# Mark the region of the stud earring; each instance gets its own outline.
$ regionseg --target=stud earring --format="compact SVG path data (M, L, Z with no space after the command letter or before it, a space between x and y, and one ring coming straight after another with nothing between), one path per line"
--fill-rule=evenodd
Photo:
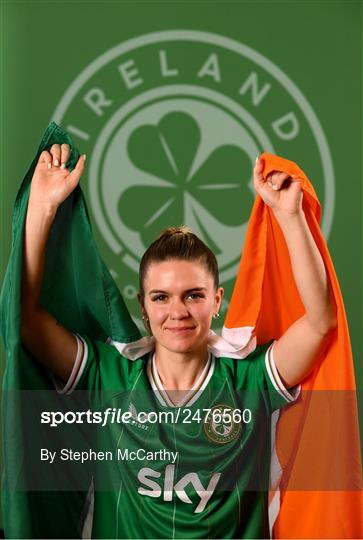
M216 319L218 319L220 315L218 311L217 313L213 314L213 318Z
M145 320L143 321L148 322L149 320L149 319L146 315L142 315L142 320Z

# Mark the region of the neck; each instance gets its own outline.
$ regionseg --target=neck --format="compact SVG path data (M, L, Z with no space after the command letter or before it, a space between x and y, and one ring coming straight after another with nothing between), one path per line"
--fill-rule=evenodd
M155 360L158 373L163 386L167 390L172 390L183 391L190 390L198 379L206 365L209 355L206 343L198 349L190 352L183 352L181 353L170 351L157 343L155 345Z

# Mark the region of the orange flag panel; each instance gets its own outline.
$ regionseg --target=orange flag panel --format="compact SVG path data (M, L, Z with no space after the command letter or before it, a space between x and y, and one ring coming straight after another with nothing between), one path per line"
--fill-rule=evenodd
M323 259L337 308L337 327L311 373L302 383L302 395L298 402L281 410L276 429L275 449L282 472L279 488L279 508L273 531L273 538L363 538L363 517L362 474L354 367L347 320L341 291L327 245L320 229L321 207L314 189L306 175L294 162L265 152L260 157L264 162L263 178L274 170L286 172L292 177L299 178L303 192L303 209L309 228ZM280 228L271 210L257 194L250 218L238 274L225 323L227 329L253 325L258 344L280 337L294 321L301 317L305 311L294 280L287 246ZM270 492L270 501L276 492Z

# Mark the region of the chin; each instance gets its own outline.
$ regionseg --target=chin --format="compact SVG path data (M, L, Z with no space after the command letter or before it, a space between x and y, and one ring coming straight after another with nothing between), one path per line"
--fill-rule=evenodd
M163 343L162 345L166 348L172 352L187 352L192 350L196 348L196 347L195 343L185 342L184 343L174 341L176 342L171 342Z
M179 337L179 338L173 340L159 341L160 344L171 352L178 352L182 353L191 352L198 349L207 343L207 337L205 340L197 339L192 340L190 339L183 339Z

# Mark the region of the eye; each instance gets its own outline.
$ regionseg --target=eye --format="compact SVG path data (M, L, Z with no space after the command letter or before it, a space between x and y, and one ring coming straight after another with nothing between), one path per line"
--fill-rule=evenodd
M159 295L152 298L152 300L153 302L158 301L164 301L166 299L166 295L162 294Z
M204 298L204 295L200 293L191 293L186 297L188 298L192 298L194 300L201 299L199 298Z

